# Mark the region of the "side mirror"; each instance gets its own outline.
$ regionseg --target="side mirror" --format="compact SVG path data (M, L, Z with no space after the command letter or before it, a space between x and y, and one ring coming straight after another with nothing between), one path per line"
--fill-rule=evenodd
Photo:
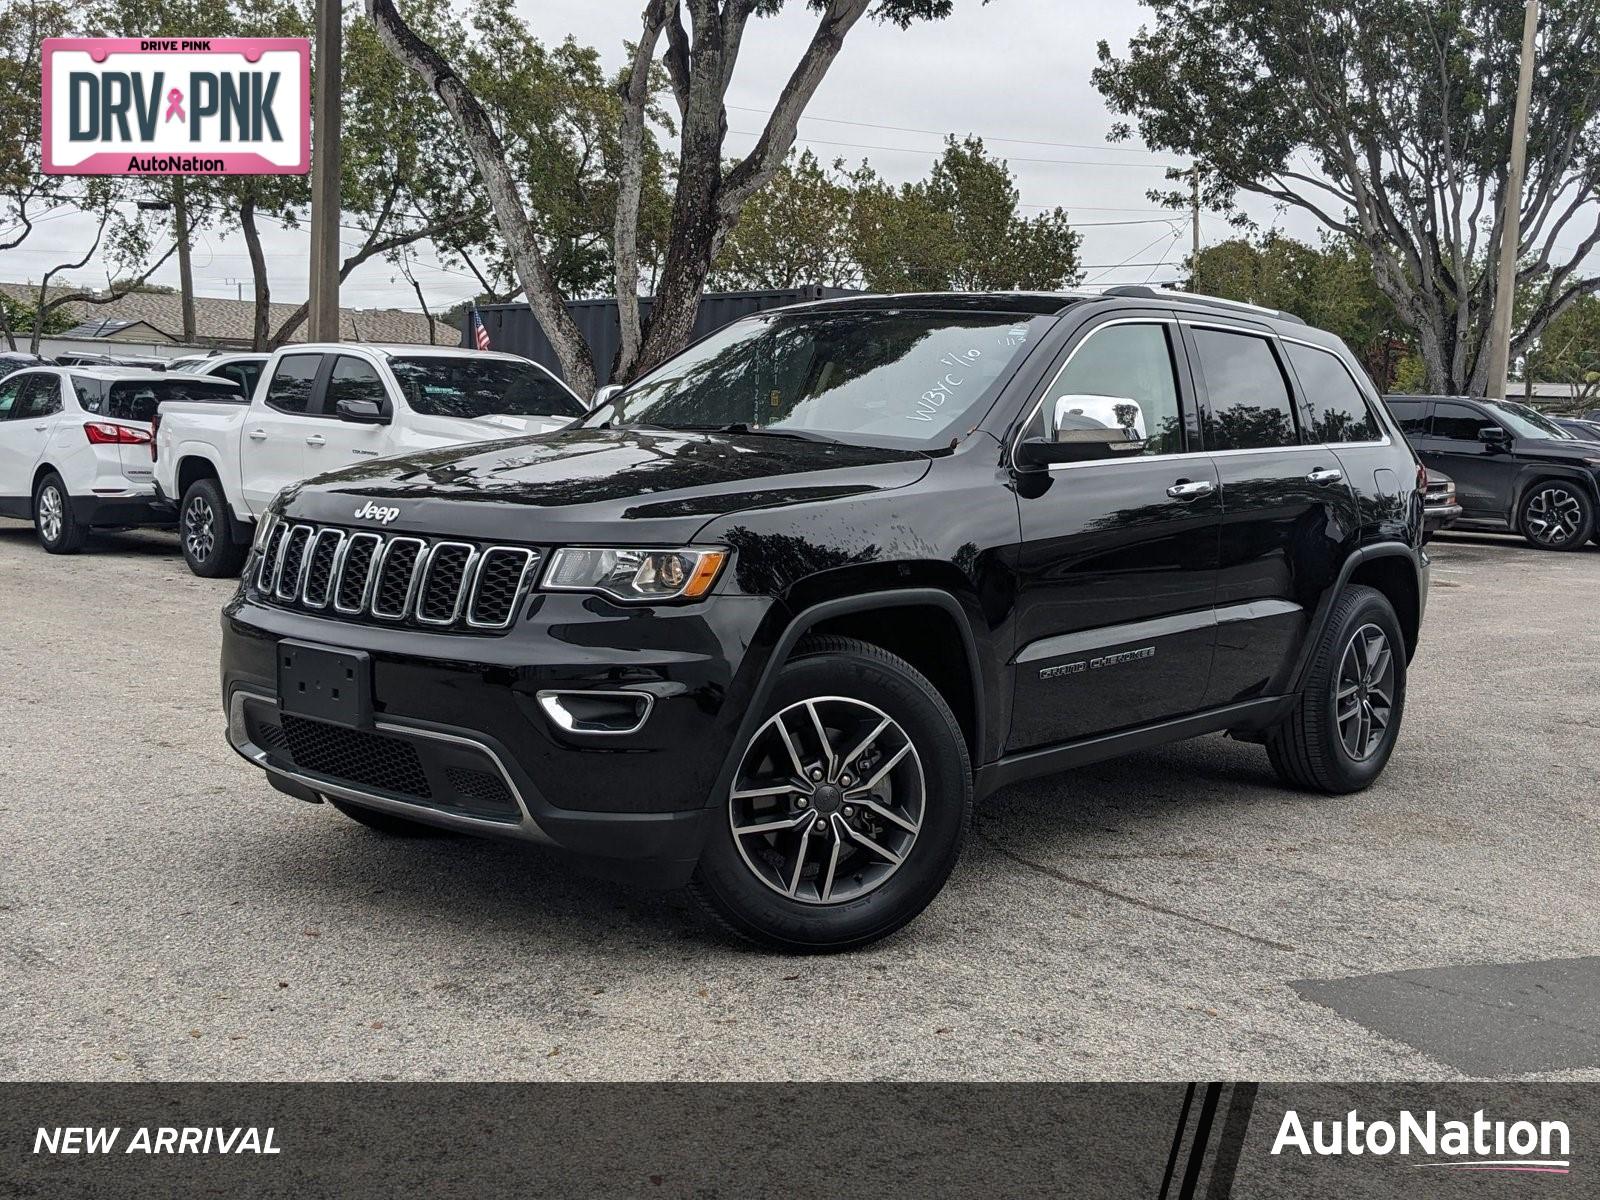
M609 384L597 389L589 405L589 411L593 411L603 406L623 390L623 385Z
M381 405L372 400L363 398L344 398L336 401L335 412L339 419L352 423L378 425L390 423L390 418L384 411Z
M1130 398L1095 395L1065 395L1056 399L1053 406L1053 437L1025 439L1021 447L1024 459L1038 465L1107 459L1140 454L1148 442L1142 406Z
M1512 439L1508 431L1497 425L1486 425L1479 428L1479 437L1483 444L1489 447L1503 449L1510 446Z

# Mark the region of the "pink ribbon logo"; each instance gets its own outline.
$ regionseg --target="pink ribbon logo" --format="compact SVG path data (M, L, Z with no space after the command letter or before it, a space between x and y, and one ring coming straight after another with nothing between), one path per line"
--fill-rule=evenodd
M168 95L169 104L164 119L168 123L175 117L181 121L186 120L185 112L182 106L183 94L179 88L173 88Z

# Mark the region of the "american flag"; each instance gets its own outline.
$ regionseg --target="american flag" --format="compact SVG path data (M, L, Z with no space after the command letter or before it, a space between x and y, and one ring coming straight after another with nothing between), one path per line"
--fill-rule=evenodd
M472 308L472 325L475 344L477 349L484 351L490 349L491 343L490 337L483 323L477 307L475 303Z

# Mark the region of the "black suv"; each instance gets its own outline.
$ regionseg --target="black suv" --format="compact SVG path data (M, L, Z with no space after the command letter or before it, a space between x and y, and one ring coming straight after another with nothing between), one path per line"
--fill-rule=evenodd
M1533 408L1516 402L1454 396L1390 395L1384 400L1427 468L1454 478L1463 522L1481 522L1520 533L1535 547L1551 550L1577 550L1597 535L1596 515L1600 498L1600 445L1579 438Z
M1280 776L1297 787L1339 793L1371 784L1395 745L1427 590L1420 465L1340 340L1278 313L1147 288L1100 295L968 294L850 298L766 312L712 333L560 433L364 463L286 490L262 524L239 593L224 611L223 688L231 744L282 791L390 832L457 829L561 846L633 878L684 884L737 933L785 949L837 949L882 937L910 920L939 892L961 849L975 798L1017 780L1213 731L1264 744Z

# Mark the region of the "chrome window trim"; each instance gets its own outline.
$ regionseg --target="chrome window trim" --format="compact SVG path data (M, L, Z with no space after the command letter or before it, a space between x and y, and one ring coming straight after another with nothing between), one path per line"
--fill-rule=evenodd
M1071 350L1020 424L1010 449L1012 463L1017 463L1024 432L1042 409L1044 401L1056 387L1061 377L1082 348L1103 330L1117 326L1134 325L1179 325L1180 318L1173 316L1136 317L1113 318L1094 326ZM1139 455L1125 459L1104 461L1129 462L1184 457L1197 453L1187 451L1180 454L1167 454ZM1048 464L1046 470L1091 465L1105 465L1104 462L1086 463ZM1173 362L1174 384L1179 385L1176 362ZM1169 341L1169 358L1174 353ZM1181 403L1181 385L1179 391Z
M348 533L338 552L335 579L331 592L332 609L337 615L358 616L365 612L376 576L375 570L384 542L383 536L367 530ZM360 597L355 608L342 607L338 599L349 554L355 543L361 539L371 539L376 545L373 555L369 560L365 578L362 584Z
M527 547L496 544L485 546L480 553L476 571L473 577L470 595L465 610L465 624L476 629L506 629L513 623L529 585L529 577L539 560L538 553ZM476 620L473 615L484 570L492 554L502 552L519 553L525 556L523 564L506 620L499 623L487 623Z
M452 625L459 619L468 590L474 580L474 571L479 554L475 545L459 541L440 541L434 543L426 556L426 563L417 591L417 597L414 616L419 623L441 627ZM468 555L450 614L446 619L425 616L423 609L434 565L434 560L441 550L446 548L461 548L468 551Z
M399 536L388 540L379 559L367 611L374 617L384 621L404 621L412 609L419 579L419 571L426 564L428 543L420 537ZM405 544L415 544L418 548L418 554L412 565L405 595L398 612L385 612L378 609L379 589L389 560L397 548Z
M342 547L346 536L343 530L331 526L315 529L307 546L304 576L305 582L300 593L300 602L308 608L321 609L327 608L333 596L338 580L337 569L340 563ZM330 536L337 539L329 567L328 582L321 602L313 601L309 593L309 569L318 547L324 538Z

